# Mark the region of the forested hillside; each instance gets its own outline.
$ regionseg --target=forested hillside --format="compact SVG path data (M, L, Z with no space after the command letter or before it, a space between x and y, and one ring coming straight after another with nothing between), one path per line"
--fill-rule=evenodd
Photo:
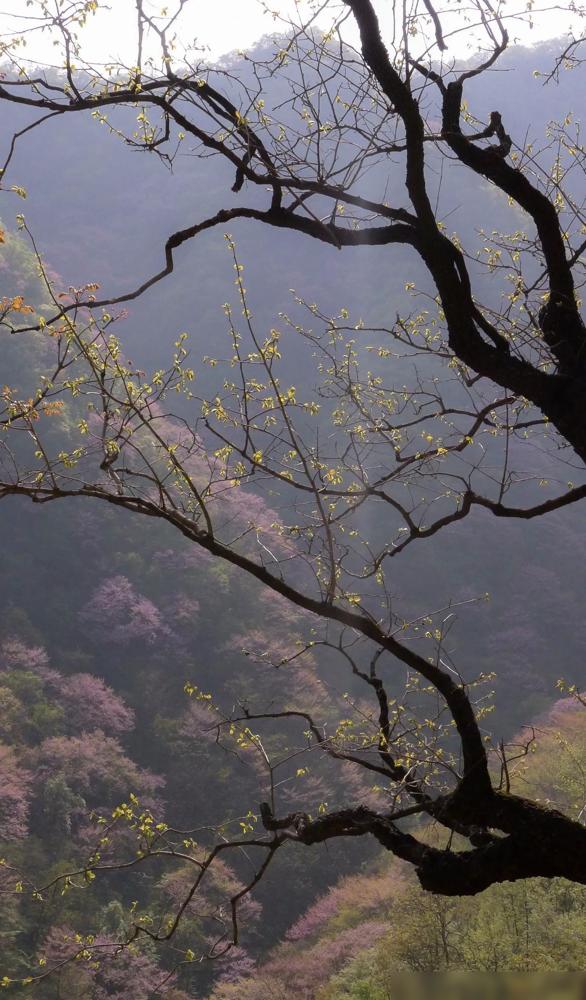
M59 968L35 987L42 998L252 1000L387 1000L389 974L399 971L583 969L586 890L560 881L493 886L478 901L427 897L406 865L382 855L374 841L342 839L306 848L286 847L241 905L239 945L218 959L232 920L229 903L252 879L256 867L245 850L216 861L200 893L188 901L193 868L217 830L226 838L259 829L259 803L276 793L283 808L319 814L351 803L377 806L385 800L378 775L307 750L307 712L342 746L351 726L368 732L377 723L361 677L337 658L335 629L329 644L315 641L314 618L153 518L135 518L115 506L72 499L38 505L12 495L3 499L0 515L0 883L6 912L0 928L0 979L17 982ZM586 630L582 608L585 585L583 508L574 505L533 521L497 521L485 509L400 553L390 580L395 621L412 622L442 608L450 617L449 656L482 678L482 731L494 744L535 738L513 767L512 786L581 819L586 795L583 708L575 698L559 701L558 678L579 684ZM188 218L213 214L230 181L210 158L194 186L188 150L168 170L126 150L99 115L40 127L16 148L10 177L28 193L25 202L3 191L0 272L1 308L24 327L29 308L42 315L52 310L27 231L31 233L53 283L66 295L94 283L110 296L136 286L159 267L165 237ZM401 272L392 256L370 246L342 254L287 232L266 233L243 221L230 225L256 330L281 329L288 384L302 398L311 399L320 375L314 344L294 329L332 315L373 331L410 304L414 284L425 289L427 279L414 257ZM199 394L213 397L226 374L221 363L232 352L224 302L239 302L231 256L221 231L212 230L184 247L169 278L130 304L115 325L126 355L148 373L166 367L185 330ZM508 106L507 131L546 142L549 123L571 115L583 73L579 68L544 86L555 50L511 48L492 75L474 81L477 114L502 105L513 86L517 100ZM263 483L244 492L235 483L222 494L222 521L247 555L263 546L288 559L283 498ZM477 197L479 183L454 162L440 166L431 153L439 216L451 235L510 228L511 212L495 195L492 219ZM0 390L26 400L52 368L55 343L42 332L13 334L0 329ZM47 439L66 453L91 417L74 394L68 408L45 402L37 417ZM574 461L543 455L538 441L521 459L519 496L535 488L530 476L538 465L543 493L561 481L582 482ZM136 920L153 929L171 926L181 906L183 919L173 938L159 948L145 936L119 954L116 945ZM178 832L173 851L135 867L136 855L162 840L168 828ZM389 361L366 340L359 349L375 378ZM3 131L8 136L27 125L27 112L3 108ZM392 356L394 380L409 382L415 363L405 354ZM290 713L276 728L246 721L247 713ZM423 837L441 844L448 834L415 818ZM374 519L362 528L377 542L386 529ZM225 67L237 77L251 70L235 56ZM155 411L171 437L179 432L168 412ZM15 462L30 444L24 435L14 446ZM189 421L188 400L180 398L175 412ZM325 403L316 427L327 434ZM490 464L492 442L478 445ZM92 872L96 860L113 871ZM513 441L513 465L523 447ZM490 300L490 274L481 283Z

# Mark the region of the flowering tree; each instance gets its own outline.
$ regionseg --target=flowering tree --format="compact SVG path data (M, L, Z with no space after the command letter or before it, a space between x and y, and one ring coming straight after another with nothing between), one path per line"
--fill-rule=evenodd
M48 773L60 772L75 789L98 803L108 790L114 789L118 794L124 794L130 784L149 795L155 795L163 783L162 779L141 770L126 757L119 742L114 738L107 736L100 729L74 737L55 737L44 740L36 753L39 779Z
M106 641L125 643L140 641L152 644L157 638L170 635L170 630L163 620L160 612L152 602L142 595L137 594L129 580L120 575L106 580L98 587L88 603L81 613L81 619L95 628Z
M174 989L174 977L165 973L152 958L143 952L127 949L121 954L116 941L107 935L100 935L89 942L70 927L52 927L43 944L44 958L58 969L56 976L60 981L60 990L66 990L68 996L75 998L90 997L94 1000L104 1000L109 997L118 1000L142 1000L153 995L165 997L169 1000L187 1000L187 994ZM80 960L73 963L72 958L80 955L80 945L86 946ZM89 943L91 951L86 947Z
M19 765L11 748L0 745L0 840L10 840L26 836L31 774Z
M49 665L49 658L43 647L30 647L13 637L0 644L0 686L4 710L2 723L9 736L19 734L22 742L26 742L26 733L32 729L39 735L38 723L44 718L47 726L60 733L64 730L73 735L99 730L118 736L131 730L134 725L134 714L119 696L98 677L85 673L78 673L66 677ZM10 689L10 684L18 690L24 684L26 689L20 691L21 699ZM37 710L44 707L44 713Z
M78 673L62 680L59 692L59 699L65 709L68 723L75 732L101 729L114 735L119 735L132 729L134 724L134 713L124 703L101 679L89 674Z
M21 496L40 504L68 497L92 499L169 524L193 545L243 571L304 615L305 639L294 649L259 639L258 657L278 670L318 650L341 661L364 686L365 695L333 729L317 705L241 706L211 719L218 740L233 739L241 750L253 747L265 763L270 795L259 811L264 832L256 835L252 815L242 820L242 838L220 839L205 859L195 855L196 878L170 926L150 936L171 937L212 862L226 850L246 848L263 856L252 878L232 896L233 940L237 939L235 911L243 895L258 883L279 847L368 835L413 866L423 887L437 894L475 894L495 883L541 875L586 882L586 833L580 821L510 791L508 748L486 739L477 677L450 659L451 606L409 619L396 616L387 575L400 553L480 510L499 518L532 519L583 500L586 451L584 330L576 288L583 279L584 212L564 182L567 158L580 170L585 157L569 121L557 127L559 156L528 150L506 131L506 109L478 122L463 97L471 81L492 69L508 47L506 19L500 4L476 0L466 27L480 47L472 62L444 58L462 25L459 14L423 0L382 31L373 0L326 3L331 25L325 33L314 28L312 15L287 23L277 50L252 61L240 80L193 55L177 58L174 34L182 9L156 18L137 0L139 48L133 68L84 66L76 34L97 3L58 4L57 17L39 3L39 26L54 32L65 53L65 78L29 74L10 44L0 98L51 117L90 113L108 125L109 109L128 105L138 113L123 140L170 163L187 134L201 157L213 155L232 166L234 195L259 189L249 205L229 206L170 235L163 269L121 297L107 297L92 283L60 295L44 271L51 306L31 318L18 295L4 302L2 323L19 337L43 331L55 345L52 367L29 399L7 385L3 390L0 496ZM216 393L198 393L184 333L179 336L170 366L147 375L129 361L113 328L115 307L140 295L173 271L176 251L199 233L241 219L303 235L333 249L400 246L424 267L423 288L405 283L415 302L384 330L351 319L346 305L334 316L297 297L295 316L280 317L317 359L317 387L311 394L290 384L283 359L282 330L257 331L234 242L225 236L235 270L237 305L225 304L228 356L206 360L225 375ZM280 813L279 770L304 752L359 767L377 783L385 803ZM495 192L527 229L483 236L482 247L465 246L440 223L429 175L431 157L450 159L477 180L489 224ZM146 639L162 627L156 608L119 576L101 587L86 613L121 637ZM403 823L421 815L448 829L450 847L434 847ZM296 737L285 762L267 750L263 727L276 725ZM144 834L143 855L179 850L168 828ZM44 418L70 413L67 442L50 443ZM77 750L62 741L48 741L44 751L74 770ZM170 391L180 393L185 409L169 417ZM274 78L284 81L288 100L271 98ZM389 176L400 181L390 205L385 197ZM145 54L146 38L158 45L158 60ZM517 472L531 443L527 476ZM452 847L452 833L465 838L465 849ZM358 47L343 32L353 23ZM365 195L367 173L378 178ZM577 58L577 38L565 58ZM572 480L563 463L571 454Z

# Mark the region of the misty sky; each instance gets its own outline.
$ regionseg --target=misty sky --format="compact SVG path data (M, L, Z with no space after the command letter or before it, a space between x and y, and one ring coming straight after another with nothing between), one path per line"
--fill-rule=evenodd
M260 36L286 28L284 22L272 16L269 9L277 8L283 17L305 18L312 13L320 27L327 28L332 18L344 5L337 0L333 0L327 5L316 0L217 0L194 0L186 6L177 23L182 47L194 40L214 58L235 50L249 48ZM128 65L134 65L136 44L136 13L135 0L103 0L104 8L88 18L88 24L81 36L84 57L89 61L107 62L118 58ZM0 35L7 36L13 31L26 32L27 48L18 53L34 62L60 63L59 52L48 33L41 34L33 31L39 11L38 0L29 5L23 0L0 0ZM558 35L569 27L569 18L558 6L544 6L544 12L534 15L535 23L533 28L518 22L508 22L513 39L528 44ZM446 29L456 31L449 45L449 52L460 56L472 54L475 46L465 26L465 5L461 4L451 20L445 22ZM378 0L377 8L384 31L391 32L393 0ZM165 7L172 14L177 4L166 0L145 0L145 8L150 14L159 15ZM355 43L358 39L349 18L345 26L346 38ZM509 14L523 7L521 0L504 8Z

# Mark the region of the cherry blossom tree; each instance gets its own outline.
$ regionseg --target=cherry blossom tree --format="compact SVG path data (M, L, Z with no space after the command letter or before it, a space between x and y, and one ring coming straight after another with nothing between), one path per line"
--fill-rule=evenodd
M89 674L79 673L62 679L59 689L59 700L65 710L68 726L76 733L100 729L114 736L118 736L132 729L134 724L134 714L117 694L99 678Z
M52 737L42 742L38 748L31 752L31 760L36 766L36 780L42 784L49 775L61 774L73 790L83 795L90 807L97 807L127 794L129 789L141 794L152 803L159 802L158 795L164 783L163 779L140 768L127 757L119 741L99 730L72 737Z
M154 643L158 638L171 635L171 630L164 620L159 610L149 599L137 593L128 579L122 576L117 576L106 580L98 586L87 605L80 613L81 620L98 631L102 640L108 642L127 643L142 641L148 644Z
M20 765L13 750L9 747L0 745L0 840L7 841L25 837L27 833L27 823L29 803L29 796L32 777L31 773Z
M61 980L60 989L76 1000L87 998L94 1000L105 1000L110 997L116 1000L143 1000L154 995L165 997L169 1000L182 1000L188 996L174 986L174 976L169 975L147 954L136 949L126 949L121 952L117 941L107 935L94 936L89 940L66 925L51 928L43 944L43 958L57 969L55 978Z

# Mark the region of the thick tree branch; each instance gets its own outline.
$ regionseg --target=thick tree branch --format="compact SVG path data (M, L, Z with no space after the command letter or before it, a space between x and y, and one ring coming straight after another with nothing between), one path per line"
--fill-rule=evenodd
M476 895L493 884L535 877L565 877L580 884L586 884L586 828L551 810L540 810L536 823L536 807L524 802L522 808L527 808L527 829L496 839L470 850L461 851L441 850L428 845L396 827L397 816L380 814L364 807L342 810L312 820L306 814L294 813L280 819L274 818L267 803L261 804L261 816L266 830L271 831L293 830L295 839L306 845L324 842L332 838L371 835L387 850L413 865L422 887L430 892L450 896ZM495 808L495 820L499 816Z

